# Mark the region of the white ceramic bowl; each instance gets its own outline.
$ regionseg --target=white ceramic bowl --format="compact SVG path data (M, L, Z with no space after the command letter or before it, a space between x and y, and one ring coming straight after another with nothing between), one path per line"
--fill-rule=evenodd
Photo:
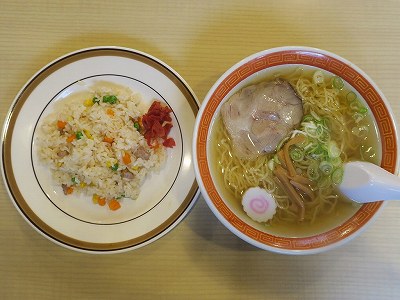
M203 101L196 119L193 143L196 176L201 191L209 207L219 220L233 233L248 243L263 249L285 254L307 254L318 253L342 245L362 232L383 207L384 202L377 202L364 205L348 219L325 231L301 237L278 236L256 226L244 214L237 211L223 197L220 188L213 177L210 166L210 135L212 126L220 110L221 104L234 93L258 78L263 77L272 71L288 65L301 65L317 67L340 77L365 100L376 122L379 133L382 150L381 166L390 172L398 174L398 152L397 131L392 111L383 94L372 80L359 68L350 62L332 53L318 49L305 47L282 47L263 51L250 56L237 63L223 74L212 87Z

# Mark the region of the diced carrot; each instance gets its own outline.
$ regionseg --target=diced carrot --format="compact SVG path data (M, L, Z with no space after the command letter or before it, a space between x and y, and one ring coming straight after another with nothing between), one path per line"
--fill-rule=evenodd
M68 186L66 190L66 195L72 194L74 189L72 186Z
M109 107L106 111L106 113L110 116L114 116L114 110L110 108Z
M74 135L69 135L71 136L67 137L66 141L70 143L75 139L76 139L76 134L72 134Z
M65 185L67 184L62 184L61 187L62 185L63 193L66 195L68 195L73 193L73 187L71 186Z
M105 198L99 197L97 201L97 202L100 206L104 206L106 203L106 199Z
M63 120L59 120L58 119L57 124L58 129L64 129L67 123L68 122L61 121Z
M129 153L128 152L124 152L124 154L122 158L124 164L127 165L131 163L131 157Z
M110 209L110 210L114 211L119 209L121 206L119 202L120 201L118 201L115 199L111 199L108 203L108 205Z
M111 144L112 142L113 144L114 139L110 137L104 136L103 141Z

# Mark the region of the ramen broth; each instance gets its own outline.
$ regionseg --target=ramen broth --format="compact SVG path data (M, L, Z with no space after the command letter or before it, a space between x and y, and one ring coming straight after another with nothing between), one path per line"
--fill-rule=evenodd
M241 195L246 191L237 191L228 183L224 179L224 172L228 172L227 166L221 165L221 141L225 139L225 146L227 144L232 147L230 139L220 115L215 120L212 126L210 145L210 165L212 174L221 195L225 199L232 210L243 219L250 223L256 228L272 234L289 237L302 237L317 234L333 228L344 222L352 216L361 206L351 202L338 195L338 199L333 210L328 214L320 213L311 221L303 221L287 222L284 220L275 220L276 214L271 222L262 223L256 222L250 219L243 210L241 202L242 198ZM350 155L342 162L360 160L368 161L379 165L381 158L381 149L377 129L370 112L368 111L361 124L368 127L368 133L359 140L359 151L354 151L345 155ZM257 83L261 81L271 81L278 77L291 81L295 80L296 72L300 72L302 77L308 78L312 78L312 74L318 69L311 67L299 71L299 67L283 68L267 77L263 77L248 83L248 85ZM344 97L354 91L345 84L339 93L339 97ZM263 154L266 163L275 156L275 152L270 154ZM324 77L330 79L333 75L323 71ZM359 102L366 107L365 102L358 97ZM228 155L235 155L231 147ZM267 168L263 163L262 168ZM250 164L253 169L255 166ZM273 188L279 190L279 187ZM260 181L264 180L260 177Z

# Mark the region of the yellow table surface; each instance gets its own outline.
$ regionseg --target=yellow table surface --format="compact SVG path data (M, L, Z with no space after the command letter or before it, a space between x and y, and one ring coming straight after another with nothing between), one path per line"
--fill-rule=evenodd
M190 85L201 102L211 86L224 71L241 59L253 53L276 46L293 45L311 46L331 51L348 59L364 70L377 84L390 102L396 118L400 120L400 67L398 58L400 51L400 1L287 0L283 1L182 1L178 0L166 1L155 0L137 1L44 1L0 0L0 119L4 120L8 109L17 93L29 78L44 65L63 54L85 47L104 45L124 46L150 53L173 67ZM288 256L275 254L252 247L229 232L213 215L201 197L187 218L165 237L143 248L121 254L109 255L93 255L80 253L57 246L40 235L27 224L13 206L3 184L0 188L0 299L400 299L400 204L395 202L388 204L378 219L359 237L342 247L329 252L310 256Z

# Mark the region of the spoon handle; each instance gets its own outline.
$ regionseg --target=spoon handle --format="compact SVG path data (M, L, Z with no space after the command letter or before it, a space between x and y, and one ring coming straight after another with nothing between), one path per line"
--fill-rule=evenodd
M344 165L344 174L342 182L339 186L340 192L347 197L352 200L359 203L365 203L390 200L400 200L400 178L378 166L367 162L360 162L349 162Z

